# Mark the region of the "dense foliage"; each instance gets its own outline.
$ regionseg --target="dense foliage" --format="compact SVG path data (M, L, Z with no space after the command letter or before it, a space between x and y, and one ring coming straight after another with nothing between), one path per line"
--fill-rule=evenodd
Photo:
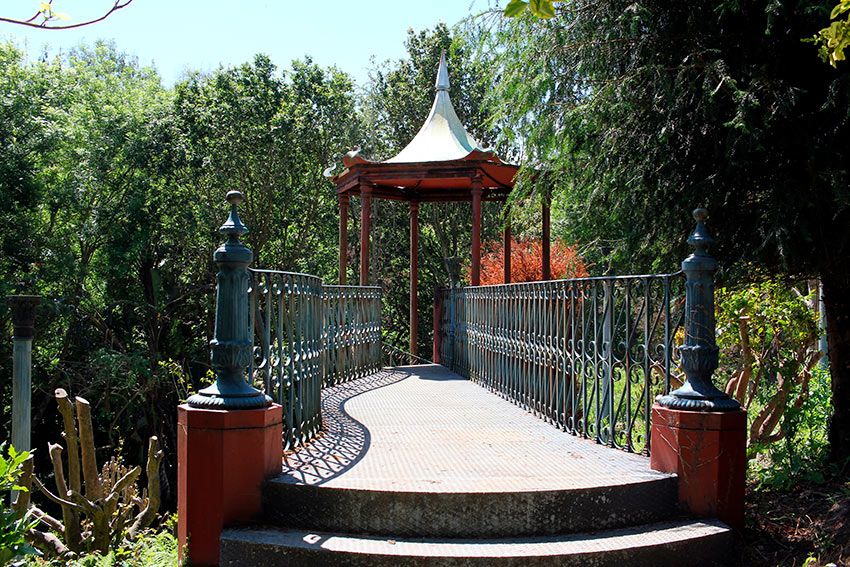
M541 239L522 239L512 238L510 249L511 282L528 282L542 280L543 247ZM552 279L577 278L588 277L588 271L583 260L579 254L576 246L570 246L560 240L551 244L550 255L550 269ZM504 284L505 252L504 241L485 242L481 260L481 285Z
M30 457L30 453L25 451L21 452L16 451L14 447L4 442L0 444L0 493L3 497L0 501L0 565L8 565L13 559L35 554L35 549L27 542L26 535L36 522L28 511L20 515L17 510L7 504L7 496L12 490L19 491L27 491L26 487L21 486L21 477L24 471L24 463Z
M98 446L104 457L122 441L128 463L142 463L147 437L158 435L166 453L163 496L173 502L175 405L208 374L212 295L215 282L211 253L220 238L215 229L224 219L223 195L235 187L246 193L245 219L252 231L248 239L259 265L333 276L336 254L336 214L332 188L321 175L324 168L353 143L358 122L349 120L355 101L351 80L341 72L298 60L283 73L262 56L240 67L192 76L169 90L162 87L156 72L107 44L79 48L62 58L28 64L15 46L0 45L2 104L0 108L0 195L7 204L2 213L6 229L0 237L0 295L21 291L43 295L34 348L33 437L36 448L59 435L52 395L57 386L92 400ZM0 374L11 375L9 341L2 342ZM3 429L8 431L10 383L3 380ZM49 469L46 451L39 452L37 470Z
M559 236L586 244L601 236L600 254L609 257L618 271L671 271L687 253L682 237L691 228L690 210L704 204L712 214L710 222L718 237L716 251L728 283L750 281L765 274L822 277L828 318L833 391L832 447L836 461L850 456L850 234L847 228L850 217L850 70L834 69L817 61L812 45L800 41L817 31L833 5L829 1L681 2L654 0L636 3L610 0L590 3L559 3L557 16L543 21L528 14L504 20L500 14L478 19L471 32L480 40L480 56L488 59L494 85L491 109L506 138L522 140L529 167L543 170L532 184L526 171L526 191L551 187L555 193L556 215L569 219Z
M147 437L155 434L164 445L163 500L173 505L176 450L175 406L210 377L209 354L215 269L210 257L220 238L215 230L225 219L224 195L230 189L241 189L246 199L240 211L250 232L245 239L255 254L255 266L310 273L336 281L338 212L333 186L322 173L358 144L378 159L395 153L411 139L429 111L440 50L449 50L454 103L459 114L484 141L493 138L483 127L481 73L444 25L431 31L408 34L408 58L376 64L366 93L358 95L350 78L336 68L324 69L305 59L281 70L260 54L249 63L204 74L193 73L170 89L163 87L156 72L109 44L81 47L64 56L30 63L16 46L0 43L0 197L9 205L0 212L5 229L0 236L0 296L15 292L38 293L45 299L38 316L33 356L33 446L41 448L60 434L52 394L59 387L92 401L99 455L105 459L120 445L128 464L144 463ZM384 339L397 346L408 344L408 209L396 203L374 203L372 279L384 287ZM422 205L420 267L421 321L430 321L430 298L435 287L448 285L455 260L469 255L469 206ZM3 431L9 428L11 383L2 381ZM489 205L486 235L494 236L501 219L498 205ZM2 342L0 374L11 375L9 341ZM36 470L50 470L47 451L38 451ZM359 233L359 202L353 200L352 235ZM422 324L420 343L427 344L430 325ZM357 238L352 238L351 258L356 259Z
M818 286L790 285L786 281L763 281L740 289L720 289L717 294L718 344L721 350L721 363L716 374L718 382L725 385L726 392L735 397L749 413L748 449L753 477L763 484L774 486L786 486L802 478L823 479L823 459L826 453L826 423L831 410L828 375L818 343Z

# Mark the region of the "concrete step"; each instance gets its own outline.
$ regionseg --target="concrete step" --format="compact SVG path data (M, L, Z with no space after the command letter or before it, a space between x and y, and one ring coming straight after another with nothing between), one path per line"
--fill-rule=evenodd
M618 528L672 519L677 512L677 486L675 477L660 475L618 484L549 490L513 491L454 491L450 492L377 490L302 484L285 475L267 482L264 488L263 516L265 522L282 527L344 533L381 535L390 534L401 537L480 538L543 536Z
M628 528L591 533L541 537L473 540L455 539L389 538L274 528L260 529L229 529L223 533L221 541L221 565L264 567L291 566L355 567L376 566L410 567L415 566L517 566L641 566L663 567L686 565L696 567L728 564L735 543L730 529L719 522L664 522Z

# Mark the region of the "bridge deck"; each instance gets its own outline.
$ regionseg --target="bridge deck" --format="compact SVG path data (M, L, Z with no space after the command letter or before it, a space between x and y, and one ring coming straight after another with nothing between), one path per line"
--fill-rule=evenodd
M330 388L323 393L323 416L326 431L313 443L285 455L282 480L293 483L357 489L428 492L466 492L537 491L611 486L666 477L649 469L648 458L597 445L561 431L515 405L437 364L389 368L373 375Z

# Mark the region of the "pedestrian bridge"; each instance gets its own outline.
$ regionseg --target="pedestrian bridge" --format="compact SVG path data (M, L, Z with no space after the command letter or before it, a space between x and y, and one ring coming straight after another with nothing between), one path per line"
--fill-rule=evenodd
M437 364L389 368L326 389L322 397L323 432L311 442L285 453L281 475L265 483L263 526L227 530L222 537L222 564L227 565L583 565L587 564L674 565L686 553L696 558L688 563L710 565L722 561L731 541L731 531L724 524L678 517L676 476L650 470L647 457L614 450L566 433L486 389Z
M432 362L404 353L416 365L398 366L392 360L399 351L381 341L381 288L371 286L332 286L311 275L248 268L252 254L238 239L246 230L235 211L242 195L230 193L231 215L221 230L229 238L213 256L219 265L215 329L210 354L217 381L179 406L178 535L182 550L191 541L190 560L198 564L270 566L297 565L723 565L732 553L732 527L743 524L746 414L710 381L718 359L714 339L713 270L703 212L696 211L697 227L689 241L696 249L678 273L577 279L448 289L435 293Z

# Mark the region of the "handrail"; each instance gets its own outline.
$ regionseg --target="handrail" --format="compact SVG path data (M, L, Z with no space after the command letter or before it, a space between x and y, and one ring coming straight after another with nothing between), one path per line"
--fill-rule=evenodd
M367 375L380 368L381 304L381 288L373 286L348 286L324 285L319 277L306 274L266 269L249 269L250 282L250 324L253 346L249 377L284 408L284 442L286 449L307 442L317 434L321 426L321 391L324 387Z
M666 394L684 378L678 370L677 334L684 321L684 276L680 271L672 274L609 276L445 289L438 292L439 362L570 432L628 452L650 452L650 411L656 396Z

